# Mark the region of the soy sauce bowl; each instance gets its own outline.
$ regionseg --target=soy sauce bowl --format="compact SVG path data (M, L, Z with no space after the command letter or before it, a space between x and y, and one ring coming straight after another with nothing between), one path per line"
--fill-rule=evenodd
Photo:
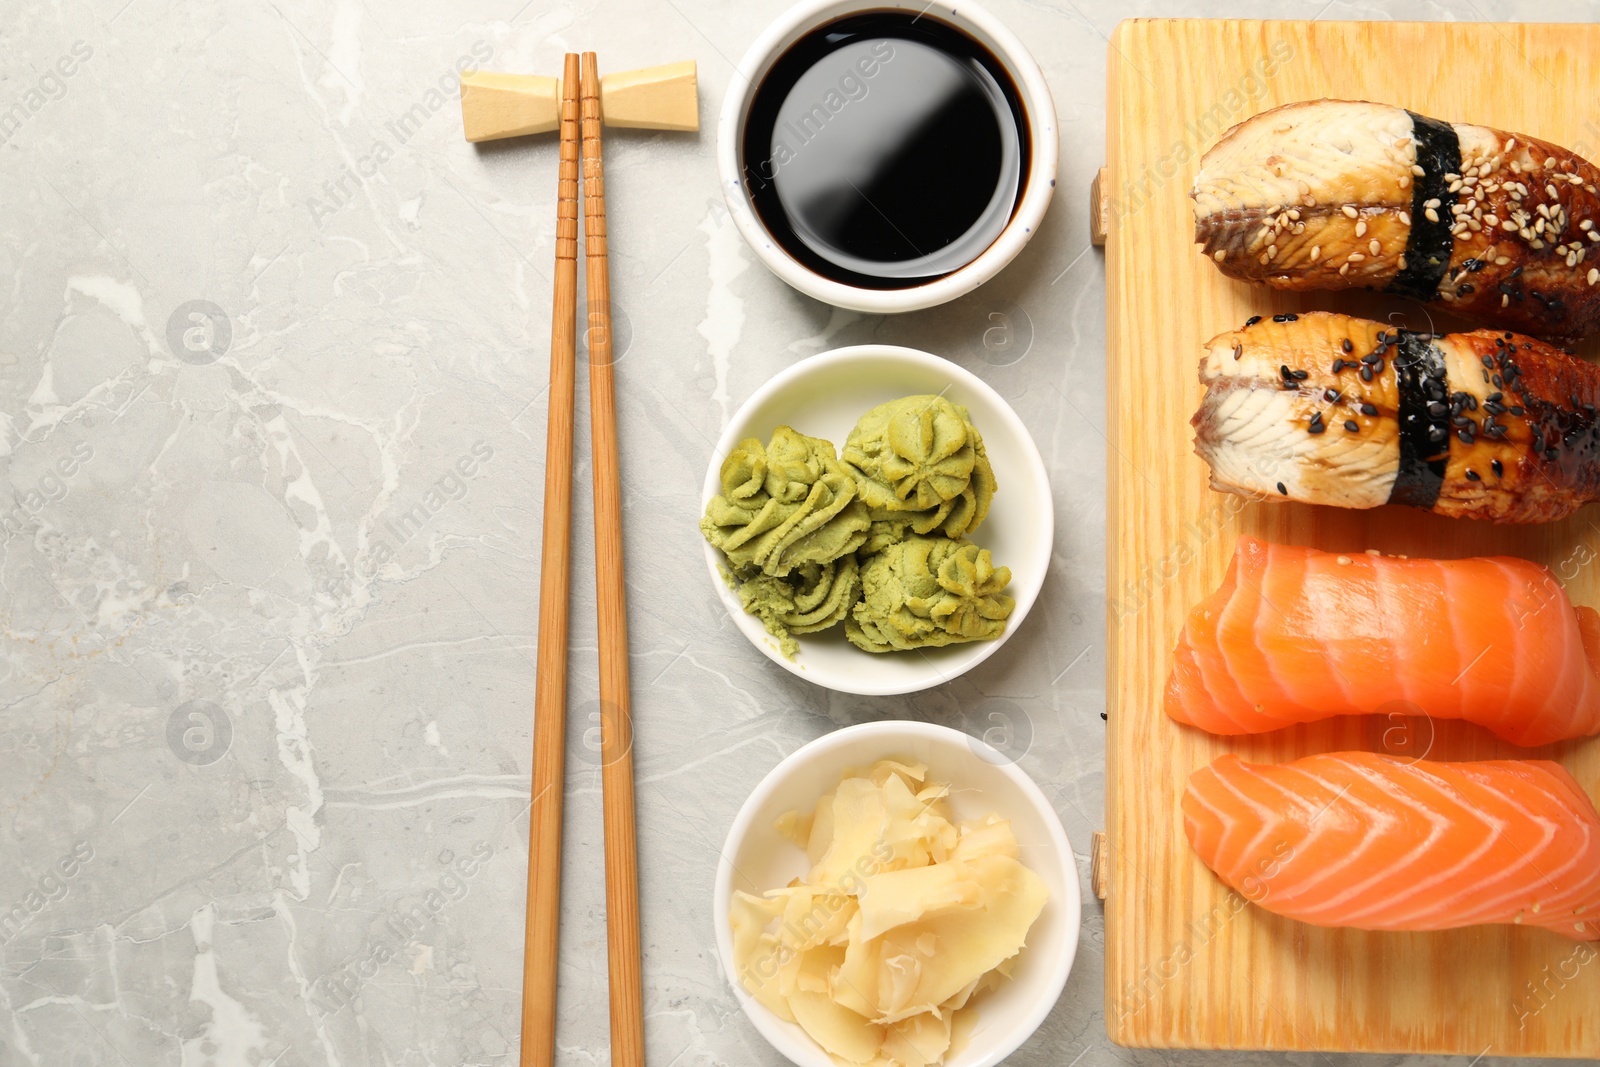
M717 157L721 186L735 224L758 258L772 271L800 292L832 305L869 313L899 313L935 306L964 295L999 273L1020 251L1037 230L1048 207L1056 182L1059 153L1059 137L1055 107L1042 72L1021 41L994 16L970 0L904 0L867 4L835 0L803 0L777 19L753 44L742 61L719 117ZM897 12L946 24L964 33L994 57L1015 88L1023 113L1023 131L1030 149L1010 219L1000 234L969 262L948 273L898 288L873 288L845 283L822 275L786 250L757 213L743 149L746 127L759 86L790 47L815 29L855 14Z
M702 490L701 511L722 490L720 474L723 461L744 438L769 441L776 426L788 425L803 434L828 440L840 450L858 419L876 405L908 395L937 394L967 408L972 422L982 436L998 485L987 517L968 539L991 552L995 565L1008 567L1013 577L1005 592L1016 601L1003 633L995 639L903 651L870 653L846 641L844 622L818 633L795 635L800 651L788 659L759 619L744 610L738 596L722 576L728 562L721 551L702 541L710 581L738 630L769 659L794 675L836 691L875 696L916 692L950 681L991 657L1018 631L1039 595L1052 554L1054 511L1047 471L1036 446L1021 419L996 391L964 368L927 352L889 345L862 345L833 350L804 359L770 379L735 412L711 457Z
M788 810L813 811L821 795L837 787L847 769L864 770L881 758L910 759L927 765L930 778L951 785L949 804L958 820L977 820L994 813L1009 821L1019 844L1018 859L1044 881L1049 895L1043 911L1032 926L1009 979L972 1001L973 1027L965 1042L951 1049L944 1067L994 1067L1024 1043L1045 1020L1060 997L1072 967L1081 929L1081 894L1075 856L1052 803L1020 767L983 741L947 727L912 721L883 721L835 730L790 754L763 779L738 812L721 852L713 890L713 917L719 960L747 1018L774 1048L799 1067L837 1067L836 1063L798 1024L782 1020L751 997L742 984L734 952L729 917L734 890L758 895L804 875L809 865L805 852L778 834L773 823Z

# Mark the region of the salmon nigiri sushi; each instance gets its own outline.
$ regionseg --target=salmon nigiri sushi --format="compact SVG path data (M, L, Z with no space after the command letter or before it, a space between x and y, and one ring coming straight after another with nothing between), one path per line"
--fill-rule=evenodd
M1375 930L1429 931L1484 924L1539 926L1583 941L1600 939L1600 817L1583 789L1561 765L1550 761L1410 762L1365 752L1319 754L1282 765L1253 765L1227 754L1193 774L1182 802L1186 835L1199 857L1229 886L1268 911L1307 923Z
M1510 557L1428 560L1357 553L1346 555L1241 537L1223 585L1190 613L1179 639L1165 694L1165 710L1175 720L1219 734L1251 734L1345 714L1365 714L1401 708L1433 718L1471 721L1518 745L1535 746L1600 732L1600 615L1588 607L1574 608L1549 570L1530 562Z

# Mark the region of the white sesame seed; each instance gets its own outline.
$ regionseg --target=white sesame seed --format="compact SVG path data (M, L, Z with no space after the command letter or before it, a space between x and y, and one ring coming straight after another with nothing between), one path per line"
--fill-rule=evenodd
M1424 202L1424 207L1431 208L1437 208L1441 206L1441 198L1430 198Z
M1516 222L1511 220L1507 220L1500 224L1503 230L1509 232L1515 232L1518 230L1518 226Z
M1344 205L1342 208L1343 214L1350 218L1358 218L1358 211L1354 206L1348 205Z
M1405 225L1409 226L1411 223L1411 219L1409 213L1403 210L1398 213L1399 220Z
M1502 308L1509 306L1509 294L1502 294Z
M1504 266L1510 264L1510 257L1506 256L1498 256L1494 261L1496 266Z
M1559 199L1559 193L1553 183L1547 183L1545 190L1548 196L1554 199Z
M1503 151L1509 153L1515 145L1515 138L1509 138L1505 143Z
M1347 275L1349 268L1348 262L1340 266L1338 273L1342 276Z
M1586 234L1589 240L1596 242L1600 242L1600 231L1590 230Z
M1321 252L1320 246L1313 246L1309 254L1309 258L1311 262L1315 262L1320 258Z
M1403 175L1399 180L1399 187L1403 190L1409 188L1411 181L1411 175Z
M1297 178L1297 191L1303 196L1309 195L1311 191L1309 184L1303 180Z
M1412 173L1417 176L1425 176L1426 172L1424 168L1414 163L1411 168Z
M1482 224L1475 218L1467 220L1467 224L1471 231L1475 233L1482 231Z
M1298 209L1292 209L1287 212L1289 218L1296 221L1300 220L1301 214Z
M1595 285L1600 279L1600 268L1595 268L1591 267L1586 277L1587 283L1591 286Z
M1271 256L1267 252L1263 252L1258 258L1258 262L1263 266L1267 264Z
M1398 256L1397 263L1399 270L1403 271L1407 269L1406 255L1403 253Z
M1222 262L1226 256L1226 249L1218 249L1213 254L1213 258L1218 262Z
M1371 254L1376 257L1380 252L1380 242L1376 239L1372 239L1369 243L1369 249Z
M1432 208L1430 207L1425 209L1424 215L1430 222L1439 223L1439 218L1437 212Z
M1586 218L1579 223L1579 230L1588 231L1593 228L1593 221Z
M1458 193L1463 187L1463 182L1461 179L1457 179L1452 181L1447 190L1452 193Z
M1362 253L1357 252L1349 254L1347 262L1356 263L1364 261L1365 257Z
M1336 558L1336 562L1340 565L1349 565L1353 562L1350 556L1342 555L1338 555Z
M1367 223L1363 220L1357 222L1355 229L1355 236L1359 238L1365 234L1367 230Z
M1293 225L1291 232L1296 235L1304 233L1306 226L1305 222L1300 222Z
M1498 217L1492 213L1486 213L1483 217L1483 222L1492 227L1499 225L1500 221Z

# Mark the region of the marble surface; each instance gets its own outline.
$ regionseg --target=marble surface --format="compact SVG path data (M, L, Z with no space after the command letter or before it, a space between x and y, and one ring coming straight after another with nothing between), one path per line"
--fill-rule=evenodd
M0 555L5 655L0 694L0 1065L455 1065L516 1062L555 153L549 140L474 149L459 136L457 65L555 73L562 51L597 46L609 70L695 57L708 122L729 90L733 61L782 6L780 0L606 0L596 3L90 0L19 0L0 26L0 470L9 490ZM1064 146L1061 193L1032 245L993 283L943 308L892 319L835 311L795 294L755 262L720 204L711 135L617 134L607 145L621 400L650 1060L676 1067L780 1063L744 1018L712 951L710 888L720 843L742 798L780 757L834 727L893 715L969 726L1007 718L1021 762L1055 801L1087 880L1089 838L1103 815L1104 439L1102 257L1088 246L1084 191L1102 156L1106 39L1118 19L1139 14L1445 19L1600 18L1600 3L1464 0L1137 3L1126 0L990 0L1035 51L1057 96ZM720 426L768 376L812 352L869 339L928 348L975 370L1011 401L1032 431L1056 483L1056 554L1040 604L1002 652L956 683L915 696L875 700L831 694L783 673L736 635L705 578L695 526L698 488ZM563 1065L608 1061L589 509L579 493L559 1037ZM1104 1037L1101 909L1091 901L1066 995L1014 1064L1466 1064L1466 1059L1121 1051ZM586 441L579 440L578 485L589 478Z

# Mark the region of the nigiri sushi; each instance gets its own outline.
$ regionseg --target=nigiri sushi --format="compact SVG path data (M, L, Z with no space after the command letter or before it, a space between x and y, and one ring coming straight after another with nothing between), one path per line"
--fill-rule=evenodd
M1197 242L1226 276L1288 290L1375 289L1432 302L1470 319L1568 343L1600 328L1600 194L1600 170L1573 152L1523 134L1431 119L1395 106L1367 102L1322 100L1288 104L1256 115L1233 127L1203 156L1193 191Z
M1307 923L1375 930L1429 931L1484 924L1513 924L1545 928L1581 941L1600 939L1600 814L1576 780L1559 764L1550 761L1412 762L1370 753L1346 752L1315 755L1281 765L1254 765L1227 754L1193 774L1182 801L1185 832L1196 853L1223 881L1267 911Z
M1193 420L1196 453L1210 465L1212 488L1268 500L1291 500L1353 508L1403 504L1454 517L1521 523L1558 520L1600 496L1600 368L1516 333L1483 331L1436 336L1325 311L1258 319L1207 341L1198 372L1206 391Z
M1191 611L1179 637L1163 703L1170 718L1218 734L1252 734L1344 714L1370 714L1402 702L1437 720L1457 719L1475 723L1518 745L1533 746L1600 733L1600 614L1587 607L1574 608L1549 570L1524 560L1507 557L1429 560L1356 553L1347 555L1241 537L1221 587Z

